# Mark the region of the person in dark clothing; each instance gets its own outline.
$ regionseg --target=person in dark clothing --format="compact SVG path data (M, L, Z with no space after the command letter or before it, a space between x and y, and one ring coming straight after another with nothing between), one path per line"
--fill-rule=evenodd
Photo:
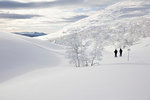
M115 57L117 57L117 54L118 52L116 48L114 52L115 53Z
M123 51L120 47L119 53L120 51L120 57L122 57L122 53Z

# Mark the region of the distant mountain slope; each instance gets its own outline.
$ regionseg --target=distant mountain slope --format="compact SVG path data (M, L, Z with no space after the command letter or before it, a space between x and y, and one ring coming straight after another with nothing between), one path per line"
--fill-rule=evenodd
M128 23L129 21L138 19L139 20L138 18L148 18L146 17L150 18L150 1L144 0L140 1L140 0L138 1L125 1L117 3L103 10L98 12L94 15L92 15L89 17L81 20L67 27L66 26L63 30L59 31L63 34L66 34L85 31L86 30L91 30L91 32L93 28L98 27L100 28L104 26L114 27L116 27L111 25L122 23Z
M47 34L40 32L12 32L15 34L24 35L25 36L32 37L36 37L40 36L47 35Z
M134 0L132 1L124 1L120 2L108 7L105 9L98 12L96 12L96 14L86 18L80 20L68 26L63 28L62 30L56 33L47 35L47 36L40 38L51 39L57 39L65 37L65 39L68 35L77 33L79 34L83 34L96 33L103 34L111 36L113 34L117 34L116 31L120 31L120 34L122 30L120 29L121 27L126 28L127 31L123 33L128 33L129 30L133 29L133 25L138 25L136 26L144 29L140 29L143 31L146 30L142 27L144 27L144 25L148 27L146 29L149 29L150 15L150 1L148 0ZM142 36L148 36L150 35L149 30L147 30L149 31L144 33L142 32L136 33Z

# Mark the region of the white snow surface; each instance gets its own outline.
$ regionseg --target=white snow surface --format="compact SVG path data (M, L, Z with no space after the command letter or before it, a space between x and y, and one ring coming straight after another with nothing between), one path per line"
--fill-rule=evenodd
M8 33L0 33L0 82L19 75L20 74L40 68L49 67L54 67L60 64L61 62L60 58L57 56L55 55L58 53L55 47L57 46L55 46L49 43L50 44L42 43L46 45L45 46L40 44L40 42L33 40L27 37L28 38L24 37L14 34ZM49 52L51 51L56 51L54 52ZM59 63L54 63L57 61ZM51 47L51 49L47 48L50 47ZM58 48L57 49L62 49L60 48L62 47Z
M150 100L150 61L149 63L150 57L149 53L150 47L150 38L143 39L137 44L131 47L130 56L130 61L127 61L127 50L123 50L123 57L114 58L113 52L114 48L110 46L104 49L103 58L99 66L91 67L83 67L79 68L73 67L67 63L67 61L64 56L63 48L57 45L52 44L44 43L46 41L39 41L32 39L6 33L1 33L0 36L0 81L0 100Z

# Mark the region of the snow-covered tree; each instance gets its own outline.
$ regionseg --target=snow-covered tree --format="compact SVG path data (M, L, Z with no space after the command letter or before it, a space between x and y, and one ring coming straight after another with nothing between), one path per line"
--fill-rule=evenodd
M72 64L73 63L76 67L87 66L92 66L99 63L101 59L103 47L101 44L102 44L100 40L102 39L98 38L100 39L95 38L91 38L84 36L81 34L73 34L68 41L67 53L69 58Z
M94 40L92 44L93 48L92 46L90 53L89 54L89 58L90 62L89 60L91 66L96 65L94 64L99 64L100 61L102 56L102 51L103 49L102 42L97 40Z
M70 38L70 40L68 42L67 52L66 53L68 54L68 58L70 58L70 62L75 64L76 67L80 67L81 65L81 55L80 57L81 52L82 44L80 43L81 41L78 35L77 34L73 34Z

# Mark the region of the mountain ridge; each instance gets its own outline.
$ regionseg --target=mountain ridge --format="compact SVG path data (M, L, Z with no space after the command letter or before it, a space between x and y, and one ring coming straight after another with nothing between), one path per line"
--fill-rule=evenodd
M47 35L47 36L42 37L40 38L49 39L53 39L60 38L67 35L71 34L78 33L85 31L87 31L87 30L92 32L94 29L94 28L109 27L113 27L118 24L122 23L123 24L127 24L131 22L133 20L140 20L144 18L150 18L150 1L145 1L147 0L141 1L137 0L135 1L125 1L119 2L106 8L105 9L100 11L95 14L88 17L80 20L63 28L63 29L56 33ZM101 31L100 29L99 31Z

